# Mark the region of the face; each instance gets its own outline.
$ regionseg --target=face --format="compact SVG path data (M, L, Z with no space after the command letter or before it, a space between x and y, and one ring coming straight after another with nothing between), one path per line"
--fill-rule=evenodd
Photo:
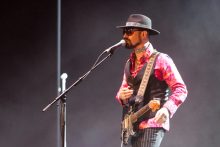
M143 36L141 35L144 35L140 33L144 32L142 31L146 32L145 30L138 28L124 28L123 31L123 38L126 42L126 48L133 49L131 48L135 48L141 44L145 44L143 42Z

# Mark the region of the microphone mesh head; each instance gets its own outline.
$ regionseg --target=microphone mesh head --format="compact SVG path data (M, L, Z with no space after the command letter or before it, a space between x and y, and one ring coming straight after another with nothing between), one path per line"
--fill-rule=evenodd
M64 73L61 75L61 79L65 79L69 76L65 73Z
M120 42L123 47L126 45L126 42L123 38Z

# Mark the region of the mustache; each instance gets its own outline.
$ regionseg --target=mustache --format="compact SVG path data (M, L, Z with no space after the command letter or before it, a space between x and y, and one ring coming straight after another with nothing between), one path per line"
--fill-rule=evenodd
M133 48L132 47L131 41L126 38L122 38L124 39L126 43L125 47L129 49Z

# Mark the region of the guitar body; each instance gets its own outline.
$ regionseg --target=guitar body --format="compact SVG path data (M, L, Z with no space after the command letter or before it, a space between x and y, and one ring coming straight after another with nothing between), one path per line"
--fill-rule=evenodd
M154 112L160 108L160 100L158 99L156 100L151 100L150 102L139 109L136 107L137 110L133 109L130 105L130 107L125 107L123 110L123 120L121 126L122 129L121 136L124 145L128 144L129 141L131 137L135 135L135 131L134 130L137 126L138 128L138 123L143 115L150 111ZM135 107L135 105L133 106Z

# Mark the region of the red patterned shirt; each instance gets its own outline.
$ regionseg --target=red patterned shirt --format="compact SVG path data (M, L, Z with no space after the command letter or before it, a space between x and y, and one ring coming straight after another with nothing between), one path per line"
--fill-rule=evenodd
M171 91L171 94L168 99L163 106L164 107L165 107L169 110L171 119L178 108L185 100L187 96L187 91L186 86L179 73L172 59L167 55L163 53L160 53L157 59L155 64L154 71L155 77L159 80L163 81L162 80L166 81L166 82L169 87ZM131 63L131 67L130 71L132 76L135 77L140 70L141 70L145 63L149 61L149 58L154 51L155 51L153 47L149 41L145 45L146 49L145 53L141 59L141 64L135 71L134 64L134 57L135 57L134 53L131 53L130 57ZM139 128L142 129L150 127L162 127L167 130L169 130L170 126L169 119L164 123L160 125L155 122L154 118L150 118L152 119L145 120L140 123ZM128 86L125 74L124 74L122 83L120 88L124 88ZM121 103L120 99L119 98L119 91L116 96L116 99Z

